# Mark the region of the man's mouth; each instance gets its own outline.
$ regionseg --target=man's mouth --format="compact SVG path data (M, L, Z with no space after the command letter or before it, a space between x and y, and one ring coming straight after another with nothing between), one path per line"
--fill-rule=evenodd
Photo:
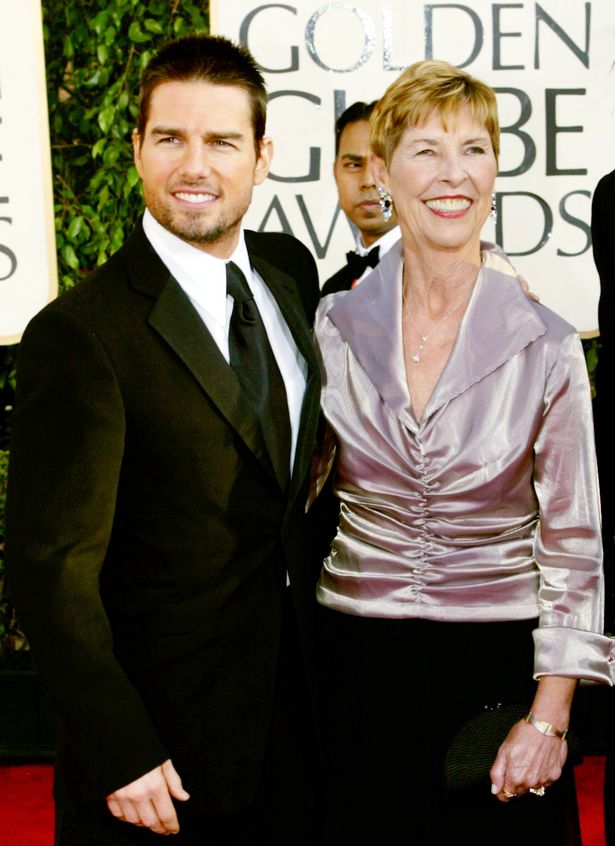
M361 208L367 208L371 209L379 206L378 198L370 198L366 199L363 199L356 205Z
M182 201L192 204L200 204L214 201L218 197L212 193L198 192L177 191L173 192L173 196Z

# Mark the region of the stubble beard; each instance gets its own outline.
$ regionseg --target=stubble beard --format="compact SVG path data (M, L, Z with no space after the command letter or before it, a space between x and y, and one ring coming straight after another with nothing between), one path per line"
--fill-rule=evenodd
M212 246L231 241L240 228L244 216L249 206L249 198L244 207L239 209L232 219L221 215L213 221L207 221L199 211L192 212L188 210L180 212L170 209L168 205L151 196L145 196L146 204L149 210L158 223L178 238L194 246Z

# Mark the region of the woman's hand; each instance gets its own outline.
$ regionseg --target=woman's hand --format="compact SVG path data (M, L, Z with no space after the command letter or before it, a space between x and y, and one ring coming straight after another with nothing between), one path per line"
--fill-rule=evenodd
M559 737L546 735L529 722L521 721L513 726L501 746L490 772L492 792L501 801L505 802L516 796L521 796L531 791L539 791L539 795L560 777L568 752L567 742ZM568 728L571 704L577 682L574 678L555 676L543 676L539 680L531 711L538 721L549 724L561 732Z
M568 748L566 741L559 738L546 736L537 731L531 724L522 721L515 724L500 747L495 761L490 771L492 791L500 801L507 802L512 798L524 795L531 789L547 788L560 777L567 755Z

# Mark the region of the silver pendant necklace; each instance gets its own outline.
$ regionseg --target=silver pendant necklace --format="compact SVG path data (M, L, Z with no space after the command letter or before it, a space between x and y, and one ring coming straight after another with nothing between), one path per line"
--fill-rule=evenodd
M416 352L411 355L411 360L416 364L420 364L422 352L428 340L435 331L458 309L467 298L469 294L465 294L463 298L456 303L442 318L435 323L428 333L423 333L413 316L409 308L405 310L417 331L420 338L420 343Z

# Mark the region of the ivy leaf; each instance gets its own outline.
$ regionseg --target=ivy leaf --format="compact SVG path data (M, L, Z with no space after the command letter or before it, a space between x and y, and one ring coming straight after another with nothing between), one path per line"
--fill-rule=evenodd
M83 225L83 219L80 215L72 218L67 231L67 235L70 240L74 240L79 234L82 229Z
M107 143L107 138L100 138L95 143L92 148L92 158L96 158L101 155Z
M114 27L110 26L105 30L104 37L104 42L107 46L111 46L114 42L118 31Z
M113 123L115 116L115 106L108 106L99 113L98 118L98 123L102 131L106 134L108 133Z
M126 181L128 185L132 188L139 182L140 178L136 168L134 165L131 165L128 170L126 177Z
M110 144L112 145L108 145L104 152L103 157L103 161L106 167L111 168L115 165L120 157L121 153L121 149L115 144Z
M150 35L142 32L140 25L137 21L133 21L129 28L128 35L130 41L137 43L144 43L150 40Z
M95 32L97 36L100 36L104 30L108 21L109 13L107 10L103 10L96 15L91 21L91 25Z
M144 20L144 25L147 30L155 34L162 34L164 31L162 27L158 21L152 18L148 18Z
M73 247L69 244L65 244L62 250L62 256L64 260L68 266L75 270L79 268L79 260L77 256Z

